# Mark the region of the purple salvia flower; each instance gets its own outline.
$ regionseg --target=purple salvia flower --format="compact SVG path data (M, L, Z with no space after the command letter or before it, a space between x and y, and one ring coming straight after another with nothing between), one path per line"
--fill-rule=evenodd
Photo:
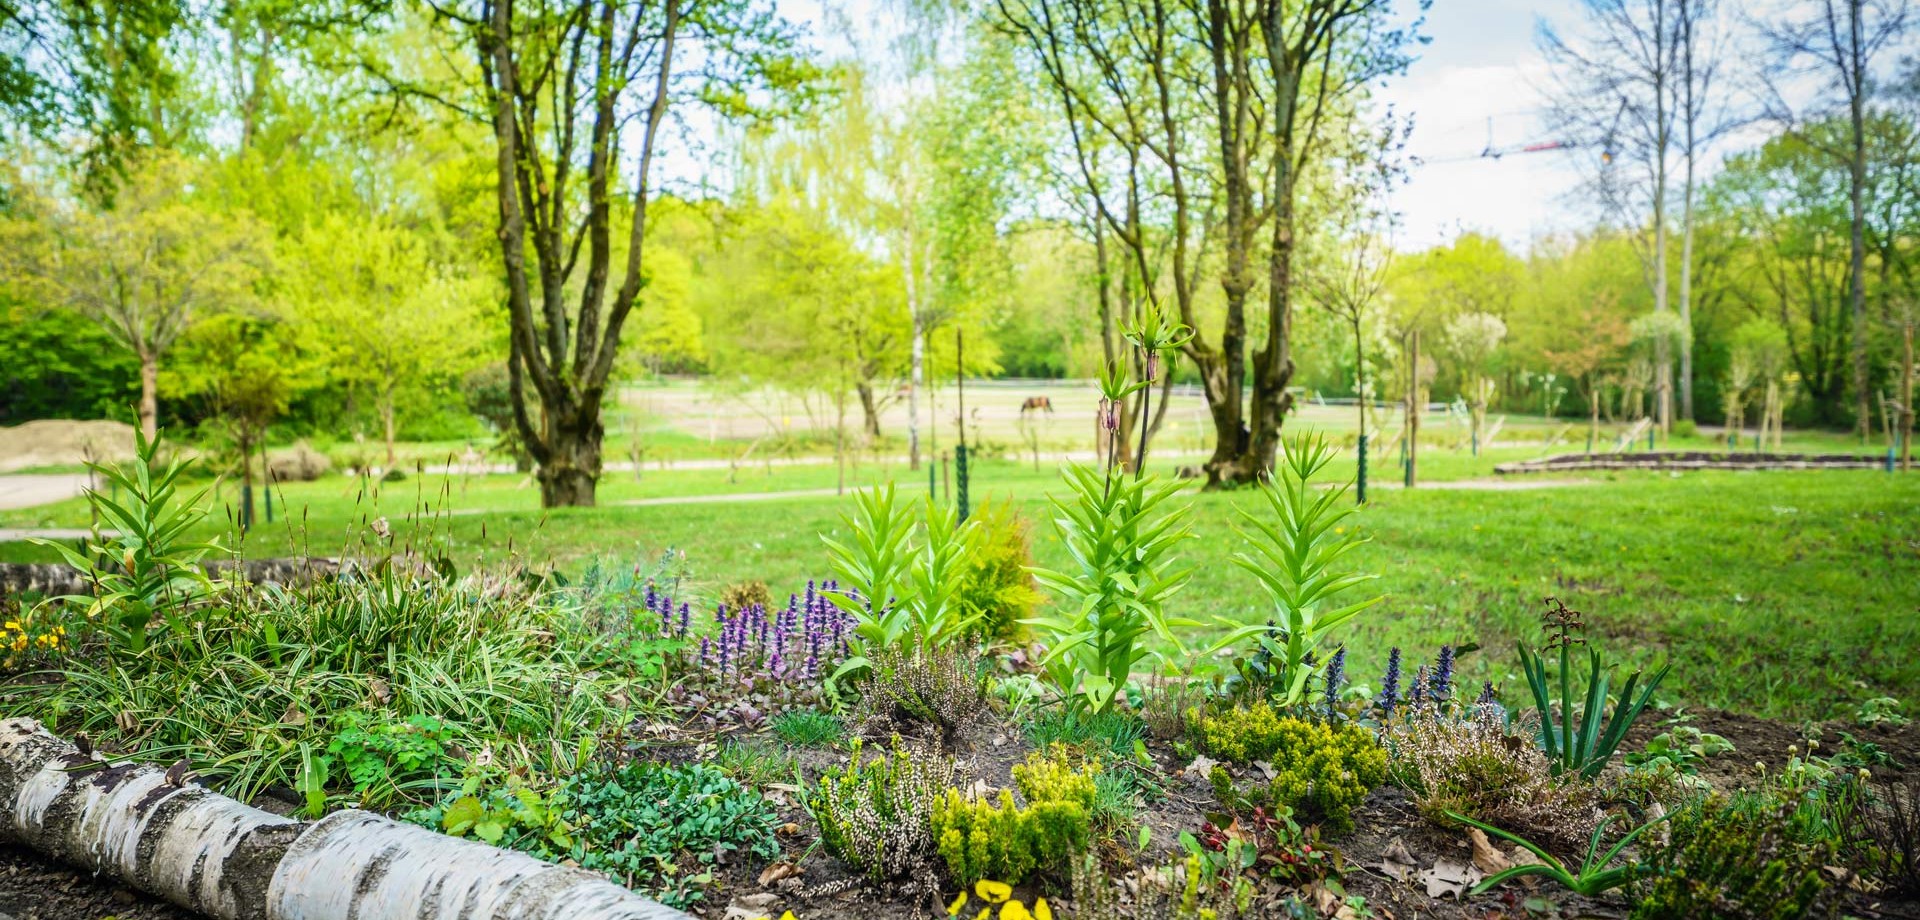
M1332 718L1337 711L1340 691L1344 681L1344 665L1346 654L1344 646L1341 646L1330 659L1325 674L1325 712L1328 718Z
M1431 677L1430 694L1436 705L1444 703L1450 699L1455 656L1453 647L1448 645L1441 648L1436 666Z
M1410 689L1409 702L1412 708L1416 710L1420 709L1426 701L1426 693L1430 683L1428 668L1425 664L1421 664L1416 670Z
M1382 690L1379 701L1383 711L1383 718L1389 720L1400 701L1399 695L1401 676L1401 650L1394 646L1390 651L1387 669L1382 682Z
M683 638L687 635L690 625L690 605L682 601L679 608L678 635Z
M703 669L707 664L709 657L711 641L709 637L702 637L699 651L698 662Z

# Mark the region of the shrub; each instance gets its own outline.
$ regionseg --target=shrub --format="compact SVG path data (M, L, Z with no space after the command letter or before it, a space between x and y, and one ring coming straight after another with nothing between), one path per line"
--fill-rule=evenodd
M807 794L805 805L821 829L821 839L829 851L873 883L919 876L923 885L935 851L930 819L935 806L954 778L954 764L945 758L914 753L896 740L894 750L864 764L858 740L854 741L851 761L846 766L829 770Z
M1920 793L1910 781L1902 784L1889 783L1873 789L1873 805L1864 810L1861 832L1867 874L1895 893L1910 895L1920 891Z
M1351 827L1350 811L1387 776L1387 757L1370 732L1355 725L1336 725L1277 715L1269 703L1261 702L1225 710L1214 716L1190 716L1200 733L1203 748L1224 759L1237 762L1270 761L1275 773L1265 796L1274 805L1309 810L1323 817L1331 830L1342 831Z
M728 585L721 592L720 603L731 610L743 611L753 607L772 608L772 599L768 586L761 580L751 580Z
M1030 524L1008 500L984 503L969 520L978 521L982 532L970 566L963 571L955 596L963 619L974 620L974 628L986 638L1015 642L1024 642L1029 630L1022 621L1032 617L1042 598L1028 569L1032 565Z
M273 481L284 482L308 482L316 480L325 475L331 468L332 463L328 456L312 448L305 440L294 443L292 447L269 456L267 469Z
M1465 720L1414 720L1392 726L1381 736L1390 754L1390 772L1394 781L1412 793L1420 814L1438 825L1453 825L1446 813L1459 813L1548 844L1561 852L1571 852L1587 843L1596 825L1598 796L1592 784L1554 776L1552 763L1526 736L1510 733L1497 714L1484 710Z
M1650 859L1652 872L1631 915L1638 920L1684 920L1703 916L1733 920L1776 920L1836 914L1837 908L1821 869L1835 858L1832 846L1795 840L1788 826L1796 806L1764 792L1741 794L1763 796L1769 801L1744 803L1716 794L1689 806L1672 819L1670 844L1656 851Z
M1026 805L1018 807L1011 791L1002 791L997 803L971 798L951 788L934 807L931 827L951 879L963 885L988 878L1015 885L1036 871L1055 867L1087 847L1096 795L1095 777L1072 768L1062 748L1045 753L1034 752L1012 772Z
M773 717L770 724L775 735L787 744L800 747L812 747L830 745L839 740L845 733L845 728L839 719L832 714L813 709L790 709Z

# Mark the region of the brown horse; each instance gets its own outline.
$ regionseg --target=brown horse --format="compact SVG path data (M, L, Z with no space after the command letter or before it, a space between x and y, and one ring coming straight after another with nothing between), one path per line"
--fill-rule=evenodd
M1050 415L1054 413L1050 398L1046 396L1034 396L1025 398L1020 409L1020 413L1023 418L1032 411L1041 410Z

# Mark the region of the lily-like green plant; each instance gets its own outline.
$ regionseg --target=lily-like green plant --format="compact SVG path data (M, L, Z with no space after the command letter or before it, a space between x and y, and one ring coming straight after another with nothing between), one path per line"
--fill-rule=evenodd
M1672 815L1663 815L1636 827L1603 852L1601 846L1603 834L1615 816L1610 815L1600 821L1590 840L1588 850L1576 873L1541 847L1517 835L1454 812L1448 811L1449 818L1512 842L1532 852L1541 862L1515 866L1488 877L1472 889L1471 894L1481 894L1513 878L1531 875L1544 876L1554 880L1576 894L1591 896L1601 894L1655 873L1650 863L1634 862L1625 865L1609 867L1624 849L1641 835Z
M1378 576L1341 569L1340 560L1368 540L1339 526L1355 509L1346 499L1346 486L1319 490L1312 483L1333 458L1333 449L1320 437L1288 439L1277 478L1260 489L1271 513L1263 516L1240 510L1250 551L1236 554L1235 562L1254 576L1274 604L1275 616L1270 624L1240 625L1221 617L1221 623L1232 628L1213 649L1227 648L1250 638L1257 640L1264 658L1280 665L1274 681L1283 690L1276 702L1291 706L1303 701L1310 678L1322 668L1327 656L1318 656L1320 665L1309 661L1328 634L1384 598L1380 596L1335 607L1334 597Z
M185 535L209 513L201 504L206 489L183 499L178 496L180 478L190 467L191 461L176 459L162 466L159 459L160 437L150 441L137 431L135 459L125 469L92 462L88 466L126 495L120 501L95 488L86 494L100 521L118 534L108 538L98 524L81 552L61 543L36 539L31 542L54 549L92 585L94 595L53 598L48 601L82 605L86 616L106 639L111 653L136 655L146 650L156 616L181 636L190 632L190 616L216 598L226 585L208 576L200 564L208 555L223 551L217 541L189 541Z
M870 666L869 652L883 649L902 650L911 647L941 648L960 638L980 615L964 616L956 596L978 540L979 530L974 522L959 523L956 512L927 500L918 521L898 499L892 482L883 486L854 493L854 512L845 519L852 536L844 543L822 535L842 590L825 594L828 600L857 619L851 637L857 654L845 661L837 673L845 673Z
M1553 764L1556 774L1572 772L1589 779L1600 775L1672 666L1662 665L1634 695L1643 671L1636 670L1623 686L1610 716L1606 713L1612 669L1604 667L1599 651L1588 644L1588 675L1582 709L1573 710L1571 646L1587 643L1576 634L1584 629L1579 613L1568 609L1556 599L1548 599L1552 607L1545 617L1553 633L1547 648L1559 648L1557 681L1561 703L1556 721L1551 675L1542 656L1523 645L1517 649L1539 714L1539 744Z
M1055 526L1077 566L1071 572L1032 568L1036 579L1059 596L1058 613L1022 620L1037 629L1050 648L1041 663L1054 686L1075 705L1099 713L1108 710L1126 686L1135 666L1150 653L1139 645L1140 638L1151 631L1176 651L1182 647L1171 627L1200 625L1193 621L1166 617L1163 603L1183 586L1192 569L1174 570L1170 559L1173 549L1192 533L1185 523L1186 507L1161 510L1184 486L1177 480L1161 482L1150 476L1125 477L1111 465L1104 473L1075 463L1063 472L1072 495L1054 498Z

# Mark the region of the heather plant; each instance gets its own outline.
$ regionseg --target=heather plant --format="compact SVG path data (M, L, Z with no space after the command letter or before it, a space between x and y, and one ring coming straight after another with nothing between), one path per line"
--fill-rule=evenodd
M1064 865L1069 857L1087 848L1097 795L1096 766L1091 770L1075 769L1063 749L1033 753L1012 771L1025 805L1017 805L1012 791L1003 790L997 801L974 798L951 789L934 805L931 827L949 876L962 885L989 878L1015 885L1035 872Z
M1523 668L1536 703L1540 729L1538 738L1541 748L1554 763L1556 772L1570 772L1590 780L1606 768L1631 726L1649 703L1671 665L1662 666L1648 679L1637 697L1634 692L1643 672L1636 670L1622 687L1609 717L1605 709L1609 703L1610 669L1604 667L1600 653L1583 639L1584 626L1580 613L1569 609L1555 598L1547 598L1549 609L1544 618L1551 633L1546 650L1558 650L1557 680L1560 700L1556 707L1553 695L1554 673L1550 672L1542 656L1523 645L1519 647ZM1588 672L1583 703L1577 711L1574 706L1572 646L1587 645Z
M1276 616L1265 624L1243 625L1222 618L1222 625L1233 627L1215 648L1229 648L1248 639L1255 639L1258 683L1286 707L1305 700L1309 680L1325 667L1316 654L1327 635L1382 599L1378 597L1341 605L1336 597L1378 576L1344 570L1340 561L1367 540L1339 525L1355 512L1344 486L1322 490L1312 482L1333 459L1334 449L1318 436L1288 440L1275 478L1260 489L1270 513L1264 517L1242 510L1239 517L1248 527L1242 532L1253 552L1236 553L1235 562L1251 574L1273 602Z
M1075 464L1064 471L1071 498L1054 497L1055 525L1077 567L1070 571L1035 569L1036 579L1059 596L1058 611L1024 621L1037 628L1049 648L1041 663L1052 684L1073 706L1097 713L1109 710L1124 691L1137 665L1151 653L1140 642L1149 632L1177 651L1181 645L1172 627L1200 624L1166 616L1162 605L1185 583L1190 570L1173 570L1169 558L1174 547L1192 534L1184 521L1187 508L1164 512L1160 509L1184 487L1178 480L1163 483L1148 475L1124 476L1112 465L1103 473Z
M829 851L866 879L877 884L899 879L913 879L916 887L926 886L936 852L931 823L934 808L954 780L954 763L946 758L911 751L896 740L893 750L866 762L856 738L849 764L829 770L808 792L804 803L821 830L821 839Z
M863 732L899 727L899 723L916 723L933 727L944 740L986 708L986 682L983 668L974 656L955 649L940 649L927 644L915 644L907 648L877 650L871 655L871 675L859 684L860 700L853 719Z
M1497 712L1482 708L1461 719L1402 720L1386 727L1380 737L1389 755L1390 780L1410 792L1421 815L1442 827L1456 823L1449 815L1460 814L1516 831L1559 849L1569 850L1588 838L1596 825L1600 795L1594 785L1555 775L1551 761L1530 739L1531 727L1523 723L1511 731Z

